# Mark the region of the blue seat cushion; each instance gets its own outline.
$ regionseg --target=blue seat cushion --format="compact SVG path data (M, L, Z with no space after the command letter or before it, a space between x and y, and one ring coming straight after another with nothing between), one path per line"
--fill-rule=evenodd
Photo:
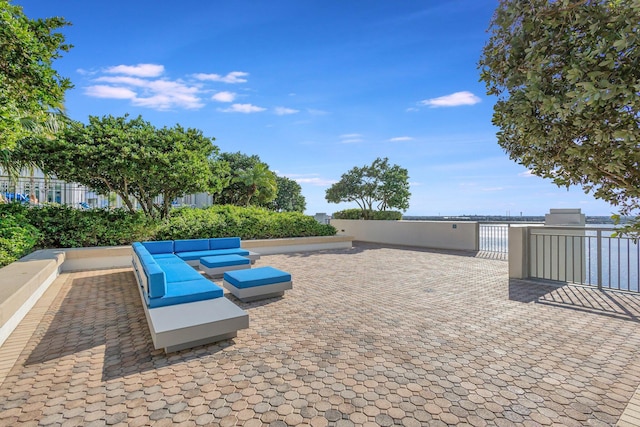
M233 254L243 256L249 255L249 251L242 249L220 249L216 250L204 250L200 251L180 252L176 252L177 256L186 261L198 260L204 257L224 255L229 255Z
M174 241L150 241L148 242L142 242L142 245L152 254L170 254L174 252Z
M291 276L289 273L270 267L258 267L258 268L247 270L241 270L226 272L224 274L224 279L235 287L240 289L291 281Z
M174 252L178 253L183 252L204 251L209 250L209 239L191 239L187 240L174 240Z
M177 283L172 283L167 285L167 292L162 298L153 298L147 299L147 305L151 308L180 304L217 298L223 297L224 293L223 289L218 286L214 283L201 277L200 279L184 281ZM185 315L189 314L187 311Z
M241 244L241 241L239 237L229 237L227 238L215 238L209 239L209 249L215 250L216 249L225 249L240 248Z
M223 267L230 266L250 264L250 260L246 258L239 255L221 255L217 256L212 256L200 258L200 264L206 267L211 268Z
M202 279L204 277L193 268L177 257L174 258L162 258L156 260L157 264L161 267L165 274L167 285L176 282L186 281Z

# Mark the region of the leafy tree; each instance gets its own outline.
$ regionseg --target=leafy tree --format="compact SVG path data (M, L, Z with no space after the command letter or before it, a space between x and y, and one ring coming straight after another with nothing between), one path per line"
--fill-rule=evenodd
M204 137L199 130L185 129L178 125L172 128L157 129L140 117L127 121L128 116L120 117L105 116L101 118L90 116L88 125L73 123L66 128L60 138L51 140L45 139L22 154L42 161L43 170L64 180L85 185L104 195L116 192L130 211L134 211L137 203L148 217L168 217L172 200L183 195L207 190L211 184L209 159L218 151L211 138Z
M213 192L213 200L215 204L230 204L244 206L250 204L264 206L275 198L277 189L275 179L275 174L269 170L268 165L260 160L260 158L256 155L249 156L240 152L234 153L221 153L218 160L227 163L230 171L228 184L223 186L221 190Z
M355 202L362 209L365 219L369 219L375 203L378 209L383 211L392 208L400 209L404 211L408 209L410 196L407 170L397 165L390 166L387 158L377 158L370 166L355 167L341 176L341 180L327 189L325 198L329 203Z
M268 169L268 165L260 163L248 169L239 169L233 181L241 183L245 186L246 192L242 198L245 202L245 206L249 206L252 199L255 196L260 198L258 204L273 200L276 196L277 190L276 175Z
M72 87L70 80L62 77L52 68L52 62L73 46L65 43L65 36L55 30L70 24L61 17L32 20L25 16L21 7L12 5L6 0L0 0L0 149L11 149L19 140L31 136L35 130L49 129L52 125L52 115L62 112L65 91Z
M276 176L277 190L277 195L275 199L266 205L266 207L272 210L280 212L303 212L306 208L306 202L305 197L301 194L302 188L296 181L286 177Z
M479 65L488 93L498 97L494 108L493 123L499 128L498 143L509 154L510 158L531 169L534 174L551 179L559 186L581 185L586 192L619 207L621 215L636 213L640 206L640 3L636 0L573 0L559 1L537 0L501 0L490 26L491 37L485 46ZM640 224L636 219L635 232L640 231Z

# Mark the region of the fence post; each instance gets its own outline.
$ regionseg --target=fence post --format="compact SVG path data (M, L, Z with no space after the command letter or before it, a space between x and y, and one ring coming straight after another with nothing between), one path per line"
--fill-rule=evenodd
M529 231L529 227L523 226L508 227L508 256L509 278L516 279L524 279L529 277L528 264L527 260L529 255L528 240L527 236Z
M599 290L602 290L602 235L602 231L597 229L596 235L596 239L597 261L597 286Z

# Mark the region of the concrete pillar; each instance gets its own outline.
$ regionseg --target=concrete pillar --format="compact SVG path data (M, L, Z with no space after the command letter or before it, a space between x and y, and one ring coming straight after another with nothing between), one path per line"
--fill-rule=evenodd
M513 225L509 227L508 234L508 252L509 278L518 279L525 279L529 277L529 272L528 259L529 255L528 232L529 227Z
M550 209L550 213L545 215L545 226L586 226L586 215L581 213L581 209L577 209Z

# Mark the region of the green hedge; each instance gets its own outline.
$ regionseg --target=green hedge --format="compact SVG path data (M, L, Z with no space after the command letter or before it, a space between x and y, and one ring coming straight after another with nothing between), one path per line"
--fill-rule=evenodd
M0 204L0 268L37 249L126 245L135 241L223 237L238 236L245 240L258 239L336 235L336 230L333 226L318 223L314 218L297 212L278 213L259 208L246 208L234 206L214 206L206 209L184 208L174 210L170 218L162 222L149 219L139 212L133 213L120 209L111 210L101 209L80 210L61 205L46 205L32 206L16 203Z
M402 220L402 213L398 211L368 211L366 217L364 210L357 208L352 209L347 209L333 213L332 217L335 219L346 219L357 220L361 219L378 220Z
M7 209L0 210L0 267L11 263L34 250L41 236L37 228L27 222L28 220L20 208Z
M336 234L336 229L332 226L318 223L314 218L297 212L284 212L278 213L255 207L246 208L228 205L214 206L204 209L183 208L173 211L170 218L160 225L155 236L155 240L165 240L238 236L245 240L254 239L319 236L328 236Z
M39 243L40 248L63 248L101 246L113 246L129 244L134 241L145 239L152 235L157 226L155 222L147 218L140 212L132 213L122 209L97 209L81 210L63 205L43 205L27 209L27 215L31 224L41 231L42 237Z

